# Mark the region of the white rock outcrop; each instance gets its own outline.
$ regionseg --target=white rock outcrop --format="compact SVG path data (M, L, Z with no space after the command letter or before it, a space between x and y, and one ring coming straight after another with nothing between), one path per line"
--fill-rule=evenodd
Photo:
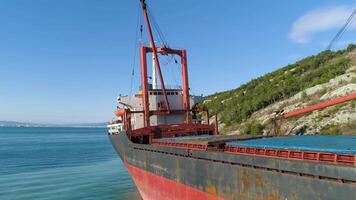
M289 99L292 100L297 100L302 99L303 93L304 93L308 96L312 96L325 89L338 87L340 85L344 83L348 83L352 81L355 77L356 79L356 71L355 73L352 69L350 72L345 74L341 75L329 80L329 82L322 84L317 85L313 87L305 89L305 90L298 93Z
M349 68L346 72L346 73L355 72L356 72L356 66L353 66Z
M321 100L325 100L329 99L343 96L353 92L356 92L356 84L350 83L335 90L327 93L323 95L320 99Z

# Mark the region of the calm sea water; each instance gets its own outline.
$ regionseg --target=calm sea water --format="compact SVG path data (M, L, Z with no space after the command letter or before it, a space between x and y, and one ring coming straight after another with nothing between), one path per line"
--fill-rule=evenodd
M51 200L88 199L113 200L140 199L131 178L124 167L121 161L112 147L104 129L96 128L0 128L0 200L30 200L34 199L39 200Z

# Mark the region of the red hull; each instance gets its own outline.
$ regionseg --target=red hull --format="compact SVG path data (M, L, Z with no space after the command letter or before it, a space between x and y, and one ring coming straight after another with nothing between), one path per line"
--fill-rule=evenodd
M128 164L125 165L132 176L137 187L143 200L204 200L222 200L223 198L212 195L186 185L177 182L157 175L143 170Z

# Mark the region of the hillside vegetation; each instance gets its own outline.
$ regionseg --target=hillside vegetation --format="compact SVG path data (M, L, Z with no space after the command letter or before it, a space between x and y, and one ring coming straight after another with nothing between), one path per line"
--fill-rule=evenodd
M225 130L235 130L240 124L245 123L246 132L255 132L263 129L264 124L251 122L250 117L256 112L262 110L275 103L288 99L305 90L312 87L329 82L332 79L346 73L350 66L354 65L355 60L350 57L349 54L356 51L356 45L352 44L345 49L337 51L324 51L316 55L311 56L267 74L262 76L242 85L238 88L227 91L214 94L206 97L203 104L208 108L211 114L219 114L219 120ZM301 98L307 98L308 96L304 91Z

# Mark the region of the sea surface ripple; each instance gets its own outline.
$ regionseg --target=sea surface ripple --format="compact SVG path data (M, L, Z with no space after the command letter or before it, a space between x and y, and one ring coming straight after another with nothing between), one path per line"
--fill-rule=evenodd
M76 199L94 200L98 199L103 200L114 200L139 199L137 192L131 178L124 167L121 161L114 151L106 134L106 130L102 128L10 128L0 127L0 200L29 200L33 199L40 200L67 200Z

